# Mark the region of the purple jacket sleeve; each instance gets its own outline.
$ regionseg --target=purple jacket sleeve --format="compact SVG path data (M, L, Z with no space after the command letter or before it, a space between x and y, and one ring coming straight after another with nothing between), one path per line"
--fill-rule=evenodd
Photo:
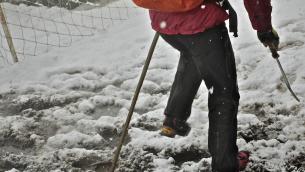
M254 29L258 31L267 31L272 29L271 18L271 10L272 12L271 0L244 0L244 4L247 11L249 15L250 20Z

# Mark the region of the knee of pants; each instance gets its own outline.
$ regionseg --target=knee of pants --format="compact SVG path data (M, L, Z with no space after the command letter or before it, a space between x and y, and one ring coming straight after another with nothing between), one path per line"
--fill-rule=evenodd
M237 120L238 102L231 98L217 98L217 99L209 101L209 115L210 129L215 130L220 132L224 130L232 130L237 124Z

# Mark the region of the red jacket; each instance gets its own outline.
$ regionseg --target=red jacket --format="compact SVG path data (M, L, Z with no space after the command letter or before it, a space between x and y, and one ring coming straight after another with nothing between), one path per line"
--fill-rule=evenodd
M172 13L168 13L150 10L150 16L151 20L152 28L157 31L164 34L193 34L201 32L209 28L211 28L222 23L228 19L228 15L225 10L221 7L216 3L207 3L200 6L192 10L186 12ZM271 18L271 12L272 8L270 2L272 0L244 0L245 7L248 12L250 20L254 29L260 31L266 31L272 29Z

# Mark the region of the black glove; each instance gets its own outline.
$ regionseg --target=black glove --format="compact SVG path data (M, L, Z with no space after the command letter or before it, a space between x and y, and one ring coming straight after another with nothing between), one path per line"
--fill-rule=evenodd
M279 37L277 33L273 28L272 30L263 32L257 32L258 39L262 42L265 47L269 47L271 51L272 50L276 51L278 50L279 42L280 41Z

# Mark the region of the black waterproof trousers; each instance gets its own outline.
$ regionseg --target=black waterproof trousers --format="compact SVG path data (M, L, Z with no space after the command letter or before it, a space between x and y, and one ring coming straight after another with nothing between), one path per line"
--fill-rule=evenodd
M192 103L200 85L203 79L209 91L209 100L208 104L209 110L209 126L208 147L212 157L212 168L214 172L234 172L238 171L238 164L237 157L238 149L236 144L237 130L237 116L239 97L236 72L235 59L231 44L225 24L222 24L213 28L197 34L189 35L169 35L161 34L162 38L181 53L177 71L175 77L171 90L167 106L165 110L165 115L182 120L187 120L190 115Z

